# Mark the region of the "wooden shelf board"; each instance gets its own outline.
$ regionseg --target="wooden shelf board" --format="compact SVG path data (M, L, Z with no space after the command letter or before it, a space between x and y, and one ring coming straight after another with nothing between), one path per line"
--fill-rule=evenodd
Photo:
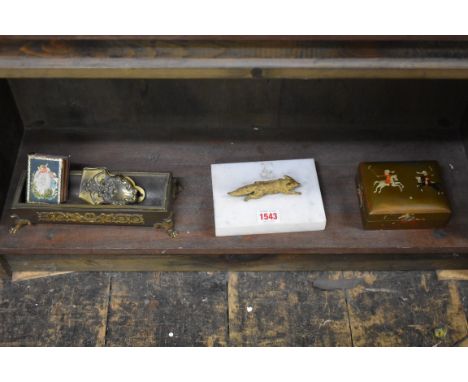
M450 37L442 39L428 36L417 38L410 38L385 36L377 38L359 36L355 38L304 36L291 37L251 36L235 38L231 36L197 37L175 36L139 38L135 37L106 38L64 37L38 37L34 38L20 37L0 38L0 77L9 78L298 78L302 79L315 78L468 78L468 41L463 38Z
M103 165L115 170L170 171L182 181L184 189L175 204L176 228L180 235L174 240L164 233L150 228L63 225L40 225L22 228L17 235L8 235L8 218L5 213L0 231L0 253L7 255L92 255L97 258L101 255L305 255L317 254L368 255L443 254L468 259L468 200L465 195L468 188L468 163L463 145L455 129L441 128L432 133L430 141L417 140L408 126L406 138L387 132L387 139L381 139L382 130L354 131L355 140L344 139L326 140L312 134L299 136L293 133L288 140L277 140L273 131L260 139L251 140L247 133L236 137L235 132L223 130L224 137L194 139L166 136L162 139L153 134L132 132L132 138L124 139L118 134L106 129L97 129L93 132L86 133L76 129L36 129L26 130L10 189L10 198L19 175L25 167L27 153L35 152L70 154L75 167ZM299 158L314 157L317 163L327 218L327 229L320 232L214 238L214 228L210 168L210 163ZM354 180L358 162L368 160L416 160L437 159L442 166L455 213L448 227L442 230L366 231L362 230Z
M112 58L104 59L84 58L76 59L61 58L51 61L40 58L14 59L0 58L0 78L109 78L142 79L255 79L263 78L268 79L282 78L287 79L322 79L344 78L405 79L468 79L468 64L465 58L461 59L439 58L405 59L392 58L382 59L377 58L361 59L348 58L320 59L245 59L142 59Z

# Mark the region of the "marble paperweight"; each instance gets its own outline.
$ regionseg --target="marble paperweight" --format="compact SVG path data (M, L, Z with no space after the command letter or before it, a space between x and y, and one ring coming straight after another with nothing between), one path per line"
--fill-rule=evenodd
M215 230L216 236L226 236L297 232L325 230L326 220L314 159L289 160L217 164L211 164L212 183L214 204Z

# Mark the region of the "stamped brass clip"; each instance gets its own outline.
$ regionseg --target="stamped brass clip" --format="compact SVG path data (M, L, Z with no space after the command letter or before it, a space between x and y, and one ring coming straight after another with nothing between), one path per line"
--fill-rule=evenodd
M141 203L145 198L146 194L144 189L140 187L128 176L117 174L112 174L105 168L83 168L79 197L90 204L95 205L107 204L118 205L124 205L137 203Z

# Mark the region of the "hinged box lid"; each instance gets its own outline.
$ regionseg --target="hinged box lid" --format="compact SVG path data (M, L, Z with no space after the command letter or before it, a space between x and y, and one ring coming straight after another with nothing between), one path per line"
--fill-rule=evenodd
M441 227L447 223L451 214L451 208L444 187L440 167L436 161L417 161L415 162L364 162L359 165L358 176L358 190L360 197L362 215L365 228L374 229L431 228Z

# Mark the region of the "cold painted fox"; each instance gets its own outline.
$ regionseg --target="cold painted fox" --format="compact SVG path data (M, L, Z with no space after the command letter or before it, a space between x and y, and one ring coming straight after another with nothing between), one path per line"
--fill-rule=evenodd
M257 181L253 183L239 188L227 194L234 196L245 196L244 201L247 201L251 199L258 199L264 196L272 194L276 194L280 193L288 195L300 195L301 193L293 190L301 185L301 184L286 174L283 178L273 180L265 181Z

